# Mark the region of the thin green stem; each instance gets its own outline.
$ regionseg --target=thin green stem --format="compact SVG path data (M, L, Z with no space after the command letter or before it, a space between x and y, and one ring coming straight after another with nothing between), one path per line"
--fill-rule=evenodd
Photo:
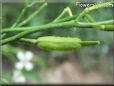
M85 17L86 19L87 17L88 22L91 22L96 24L94 25L92 26L101 30L108 31L114 31L114 25L102 25L98 26L95 21L90 15L86 14Z
M102 27L98 24L106 23L106 21L104 22L97 22L96 24L92 23L78 23L80 22L76 23L75 20L70 21L61 23L53 24L41 25L43 26L30 27L26 28L28 27L13 29L14 32L14 30L17 31L26 29L26 31L24 31L14 36L7 38L3 40L2 41L2 45L5 44L9 43L10 42L19 40L21 38L33 33L35 33L39 31L43 31L56 28L61 28L59 27L63 28L68 27L66 28L71 27L79 27L83 28L87 27L85 28L93 27L94 24L97 28L98 27L100 28L98 29L103 28L105 27ZM10 31L10 29L8 29L6 30ZM96 25L97 23L97 27Z
M89 23L94 23L94 25L91 25L95 28L99 28L97 24L96 25L96 21L92 18L92 16L88 14L85 14L84 17Z
M29 44L33 44L33 40L30 39L30 40L29 39L22 38L18 41L26 43L26 44L29 43ZM69 7L67 7L64 11L64 12L63 12L61 17L64 15L65 12L67 12L69 15L72 16L72 14L71 11ZM44 9L47 4L47 3L43 4L37 12L39 12ZM58 19L56 19L56 22L59 20L60 17L60 15ZM65 19L64 21L69 19ZM63 22L63 19L62 19ZM34 13L33 13L34 14ZM70 19L70 18L69 18Z
M71 10L70 7L66 7L62 12L52 23L56 23L65 22L71 20L75 20L77 16L78 15L73 15ZM70 30L76 30L76 27L72 27L74 28ZM68 17L65 17L65 14L68 14ZM64 17L66 18L63 18Z
M25 5L21 12L19 16L15 22L11 27L11 29L17 26L17 25L20 21L25 13L28 7ZM6 34L2 34L2 38L5 38Z
M28 8L32 7L33 6L35 2L33 0L31 4L29 4L25 5L20 14L16 21L11 27L12 28L16 27L19 22L20 22Z
M61 22L61 18L66 14L69 13L67 14L71 17L72 15L72 13L69 7L65 8L61 14L55 19L56 20L51 23ZM23 43L26 44L31 44L35 45L37 41L38 40L32 39L30 39L22 38L18 41ZM65 18L64 18L64 22L66 20L68 20L68 17L67 19ZM70 19L72 18L69 18L69 20ZM63 19L62 20L63 22Z
M31 4L25 5L21 12L19 16L16 20L14 24L11 26L11 29L16 27L23 17L26 12L28 8L32 7L34 5L33 1ZM7 35L5 34L3 34L2 37L3 38Z
M78 23L77 26L78 27L83 27L87 28L89 26L90 27L99 26L105 24L103 25L108 24L113 24L114 20L108 20L106 21L102 21L94 23L90 23L82 22L76 22ZM95 27L95 29L96 29L96 28Z
M83 16L89 23L94 23L94 25L92 24L92 26L96 28L96 24L98 26L95 21L92 17L91 15L87 14L86 14Z
M17 26L21 26L27 23L38 14L47 6L47 3L45 3L39 8L37 9L39 10L37 10L31 15L26 19ZM35 40L28 39L22 38L18 41L26 44L33 44L33 43ZM26 7L30 7L34 4L34 0L31 4L27 4Z
M68 14L69 16L73 16L70 8L68 7L66 7L62 12L53 22L56 22L65 16L65 14Z
M17 25L20 21L25 13L27 9L27 7L25 6L19 16L16 21L11 27L12 28L16 27Z
M57 23L57 24L56 23L52 23L52 24L41 25L41 26L33 26L33 27L19 27L14 29L5 28L1 31L2 33L9 33L9 32L21 32L21 31L31 30L32 29L32 30L38 29L38 31L43 31L41 29L45 27L46 28L48 26L49 29L49 26L51 27L52 26L55 28L55 27L58 27L59 28L60 26L59 25L62 25L64 28L65 26L69 26L70 27L70 26L73 26L73 27L80 27L80 28L83 27L83 28L88 28L88 27L91 27L93 25L96 26L96 24L98 25L102 25L102 24L109 24L109 23L113 23L114 22L114 20L101 21L101 22L97 22L96 24L95 23L81 23L81 22L77 22L76 24L74 20L71 21L63 22L63 23ZM72 25L70 22L72 22L73 21ZM68 24L68 25L66 25L66 24ZM67 23L65 24L65 23ZM65 24L65 26L64 25ZM56 26L54 27L54 26ZM70 24L71 24L71 25ZM58 25L58 26L57 26Z
M47 3L45 3L39 8L37 9L39 10L37 10L30 16L21 23L17 26L21 26L27 23L35 16L41 12L47 5ZM29 4L31 5L25 5L25 6L20 15L17 19L16 21L11 28L12 28L16 27L20 20L21 20L27 9L27 8L31 7L34 3ZM21 39L20 39L21 42L25 40Z
M41 5L41 7L39 8L26 19L19 24L18 23L18 27L19 27L26 24L27 23L34 17L38 14L43 10L44 10L44 9L47 5L47 3L43 3L45 4Z
M69 7L65 8L61 14L55 19L56 20L51 23L59 22L59 21L62 17L63 16L64 16L66 12L67 14L68 12L69 16L73 16L72 15L71 11ZM34 39L30 39L22 38L18 41L23 43L26 44L35 44L36 42L36 40Z
M32 39L22 38L18 41L25 44L31 44L35 45L37 41L36 39Z
M113 3L111 2L107 2L105 3L99 4L83 9L85 10L81 12L83 13L79 13L81 14L77 17L76 21L79 21L83 16L91 11L101 8L103 8L107 6L113 5Z
M78 21L87 13L88 13L87 7L86 9L85 7L84 11L81 12L77 18L76 21Z
M60 19L54 22L55 23L65 22L68 21L76 19L78 15L77 14L72 16L71 16ZM53 23L53 22L52 21L52 23Z
M54 24L49 24L45 25L38 27L40 26L36 27L29 27L29 30L27 30L18 34L14 36L7 38L3 40L2 41L2 45L5 44L6 44L10 42L19 40L21 38L33 33L35 33L39 31L42 31L55 28L60 27L68 27L66 28L71 27L73 27L75 23L75 21L71 21L62 23ZM26 27L24 28L23 29L25 29L26 28L27 29ZM19 27L19 29L20 29L20 28ZM33 30L33 28L34 28L34 29Z
M33 0L32 2L28 1L25 1L26 6L28 7L32 7L35 3L37 1Z
M82 23L78 21L84 16L88 19L89 22L92 22L90 23L95 29L99 29L99 30L105 30L105 31L114 31L114 25L108 25L108 26L104 25L103 26L97 24L90 15L86 14L88 13L91 11L95 10L100 8L103 8L107 6L113 5L112 2L106 2L106 3L98 4L98 5L95 5L87 8L85 8L85 10L84 11L82 11L82 13L80 13L80 15L77 17L76 21L83 25L87 23ZM104 21L104 23L106 23L107 24L108 22ZM114 20L111 20L114 21ZM110 23L110 20L109 23ZM113 23L113 22L112 22Z
M92 16L88 14L84 14L86 15L84 16L88 22L95 23L95 21L92 17Z
M89 12L97 9L102 8L109 6L113 6L113 2L106 2L101 4L100 2L100 4L89 7L87 9Z

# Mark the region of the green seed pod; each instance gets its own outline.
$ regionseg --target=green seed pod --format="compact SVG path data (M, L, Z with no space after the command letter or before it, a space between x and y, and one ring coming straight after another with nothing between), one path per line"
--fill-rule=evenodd
M101 25L103 30L106 31L114 31L114 25Z
M62 50L60 51L65 50L63 51L68 50L76 50L81 48L81 44L80 43L78 43L82 41L78 38L74 38L66 37L67 38L63 37L59 37L49 36L45 36L47 37L42 37L38 38L37 46L43 49L48 50Z

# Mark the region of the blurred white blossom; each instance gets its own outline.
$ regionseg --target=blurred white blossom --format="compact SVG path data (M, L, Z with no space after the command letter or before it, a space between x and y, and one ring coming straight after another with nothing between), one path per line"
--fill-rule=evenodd
M33 69L33 65L30 61L32 60L33 54L32 52L28 51L24 52L26 53L20 51L20 52L17 53L17 57L19 60L20 61L16 63L15 66L17 69L22 70L24 67L27 71L31 71L29 70Z
M26 78L25 77L20 70L15 70L13 74L13 82L16 83L25 83L26 82Z

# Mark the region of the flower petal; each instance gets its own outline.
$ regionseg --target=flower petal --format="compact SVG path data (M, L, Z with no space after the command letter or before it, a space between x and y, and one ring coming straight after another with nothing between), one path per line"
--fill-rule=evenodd
M17 53L17 58L21 61L25 60L25 57L24 52L21 51Z
M17 62L15 65L16 68L20 70L22 70L24 66L25 65L21 62Z
M27 51L25 54L26 61L30 61L32 59L33 55L34 54L30 51Z
M22 75L21 75L15 79L15 82L18 83L22 83L26 82L26 78Z
M25 69L28 71L32 70L33 68L33 64L29 62L28 61L25 65Z
M17 70L15 72L14 70L13 78L13 82L18 83L22 83L26 82L26 78L24 76L21 72L22 71Z

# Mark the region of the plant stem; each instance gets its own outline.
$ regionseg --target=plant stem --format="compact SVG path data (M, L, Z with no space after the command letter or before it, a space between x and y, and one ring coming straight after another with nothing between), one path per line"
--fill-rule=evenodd
M53 25L53 28L55 28L59 27L57 28L62 27L67 27L65 26L71 27L69 26L76 27L85 28L92 27L92 25L96 26L96 24L99 25L105 24L112 23L114 22L114 20L110 20L99 22L95 23L97 24L93 23L85 23L77 22L76 24L74 20L71 21L70 21L59 23L55 24L57 23L48 24L39 26L27 27L20 27L13 29L4 28L1 32L4 33L15 32L19 32L29 30L33 29L31 30L39 29L36 31L41 31L45 29L41 29L45 27L45 28L48 27L46 28L51 28ZM72 23L71 24L71 22L72 22ZM67 24L69 25L66 25Z
M84 9L84 12L83 10L81 14L80 12L80 14L77 18L76 21L79 21L83 16L91 11L101 8L112 5L114 4L111 2L105 2L107 3L98 4Z
M71 11L69 7L68 7L66 8L62 11L62 13L55 19L56 20L51 23L55 23L60 21L58 20L61 19L67 12L71 17L72 15ZM18 41L21 42L22 42L26 44L35 44L36 42L36 40L34 39L30 39L22 38Z
M29 30L27 30L16 35L12 37L7 38L3 40L2 41L2 45L10 42L18 40L23 37L33 33L37 33L35 32L40 31L44 30L42 31L55 28L60 27L70 27L74 26L75 21L70 21L68 22L61 23L55 24L49 24L41 26L35 27L36 28L32 27L29 27ZM26 27L22 29L28 29ZM20 28L19 27L19 29L20 29ZM34 28L34 29L33 30L33 28ZM10 30L10 29L9 28L9 30Z
M90 15L86 14L85 16L88 20L88 21L96 24L96 26L94 25L92 26L101 30L108 31L114 31L114 25L103 25L97 26L96 22L95 21Z
M47 5L47 3L45 3L39 8L37 9L39 10L37 10L30 16L18 25L19 27L27 23L35 16L43 10ZM29 5L25 5L25 6L21 13L19 17L17 18L16 23L14 23L12 27L11 28L11 29L17 26L17 25L22 18L25 13L27 9L27 8L31 7L34 3L33 3ZM20 39L21 42L25 40Z
M27 7L31 7L35 4L35 0L31 1L33 2L27 1L25 1L25 3ZM29 5L29 3L30 3L30 4Z
M71 16L57 20L57 21L51 23L57 23L64 22L76 19L78 15L77 14L72 16Z
M39 8L26 19L19 24L18 23L18 27L19 27L26 24L27 23L34 17L38 14L43 10L44 10L44 9L47 5L47 3L43 3L45 4L41 5L41 7Z
M27 7L25 6L19 16L16 21L11 27L12 28L16 27L17 25L20 21L25 13L27 9Z
M11 27L10 29L11 29L17 26L17 25L20 21L25 13L28 7L25 5L21 12L19 16L15 22ZM6 34L2 34L2 38L5 38Z
M76 22L78 23L77 26L77 27L81 27L85 28L98 26L98 27L103 24L113 24L114 20L108 20L106 21L102 21L94 23L90 23L80 22ZM95 27L95 29L96 29L96 28Z
M59 23L59 22L63 22L63 21L71 20L72 18L71 17L73 16L73 18L75 18L75 16L72 15L72 13L69 7L66 8L62 11L62 13L52 22L51 23ZM34 39L25 39L25 38L22 38L19 40L19 42L22 42L26 44L35 44L38 41ZM68 14L69 16L68 18L66 17L66 18L62 18L65 14ZM61 18L62 18L62 19Z
M19 16L16 20L15 22L11 27L11 29L16 27L23 17L28 8L32 7L34 5L33 1L31 4L25 5L21 12ZM7 34L3 34L2 38L4 38L6 35Z
M14 36L7 38L3 40L2 41L2 45L10 42L19 40L21 38L33 33L35 33L39 31L43 31L56 28L60 28L61 26L61 28L65 27L63 28L68 27L66 28L71 27L79 27L83 28L87 27L85 28L92 27L94 26L91 26L92 24L96 26L96 27L101 27L98 29L102 28L104 28L99 25L98 24L107 23L105 22L97 22L96 24L92 23L78 23L80 22L77 23L73 20L71 21L61 23L53 24L49 24L40 26L32 27L27 27L29 28L25 27L21 28L13 29L14 32L14 29L16 33L16 31L25 30L26 28L26 31L20 33ZM8 32L12 30L8 29L6 29L9 30L5 32ZM96 25L97 23L97 26Z
M36 44L37 40L36 39L32 39L22 38L18 41L26 44L34 44L32 45Z
M16 21L11 27L12 28L16 27L17 25L23 17L28 8L32 7L33 6L35 2L33 1L31 4L25 5L20 14Z
M55 22L62 18L63 18L64 15L67 14L70 16L73 16L70 8L68 7L66 7L62 12L53 22Z
M60 22L58 20L63 17L67 12L69 16L72 16L72 13L69 7L68 7L66 8L65 8L63 12L58 16L54 22L55 23L56 22ZM18 41L23 42L27 44L35 44L33 43L35 40L28 39L22 38ZM44 8L47 4L45 4L41 6ZM64 21L67 20L69 19L65 19ZM40 7L39 11L40 13L40 9L41 9ZM68 18L70 19L72 18ZM63 21L63 19L61 20ZM37 11L36 10L36 12L37 12ZM34 14L34 13L33 12L33 14ZM30 18L31 18L31 17L30 16ZM29 18L28 17L28 19L29 19ZM27 19L26 18L26 20L27 20Z
M97 5L92 6L87 8L89 12L93 10L100 9L98 8L103 8L109 6L113 6L113 2L107 2L103 3L101 5L101 3Z
M88 22L95 23L95 21L89 14L85 14L85 16L84 16L87 20Z

